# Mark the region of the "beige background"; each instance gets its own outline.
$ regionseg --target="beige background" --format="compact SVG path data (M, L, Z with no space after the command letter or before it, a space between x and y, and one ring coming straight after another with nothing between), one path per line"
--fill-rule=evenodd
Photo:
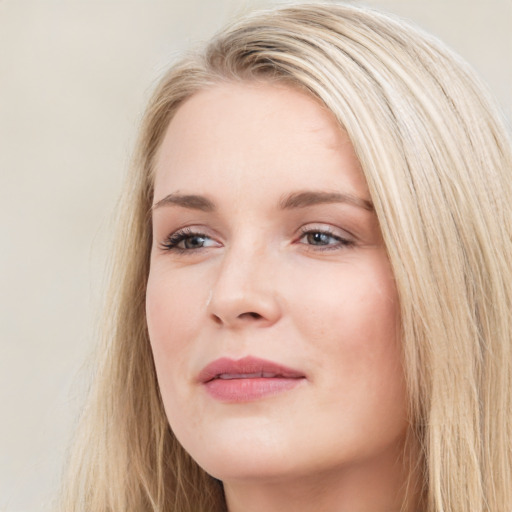
M102 266L110 230L109 221L131 148L137 123L152 85L170 60L190 44L208 37L233 15L270 2L231 0L102 0L0 0L0 311L0 511L43 511L56 485L67 441L80 403L83 362L92 345L94 320L101 295ZM369 0L365 3L391 11L413 20L441 37L473 64L491 86L508 115L512 119L512 0Z

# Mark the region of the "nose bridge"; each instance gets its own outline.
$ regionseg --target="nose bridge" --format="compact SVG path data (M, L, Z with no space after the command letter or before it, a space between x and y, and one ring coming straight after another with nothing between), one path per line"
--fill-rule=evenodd
M253 237L243 236L235 243L227 248L219 268L218 275L211 293L209 305L210 311L217 323L221 323L227 326L244 325L248 322L256 322L267 325L275 322L280 316L280 307L275 283L274 274L275 265L272 260L272 255L265 244L260 241L256 242Z

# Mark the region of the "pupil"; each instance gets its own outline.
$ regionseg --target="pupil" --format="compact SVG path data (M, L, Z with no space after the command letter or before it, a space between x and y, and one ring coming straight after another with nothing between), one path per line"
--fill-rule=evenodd
M329 240L329 235L327 235L323 233L312 233L308 235L308 242L312 244L313 245L327 245Z
M204 237L196 236L192 236L194 237L187 238L184 242L185 248L190 249L198 248L203 246L204 242Z

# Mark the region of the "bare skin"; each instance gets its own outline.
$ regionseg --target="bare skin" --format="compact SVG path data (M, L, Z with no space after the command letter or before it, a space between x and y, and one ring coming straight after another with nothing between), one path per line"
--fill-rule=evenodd
M148 326L160 388L170 425L183 446L204 469L224 483L229 512L276 511L397 512L405 498L406 469L401 457L408 424L405 390L398 337L398 302L395 284L365 180L350 141L330 114L311 97L288 87L266 84L223 84L198 93L181 106L168 129L157 159L153 220L153 244L147 294ZM293 369L293 377L226 370L205 380L203 370L216 361L237 361L256 358Z

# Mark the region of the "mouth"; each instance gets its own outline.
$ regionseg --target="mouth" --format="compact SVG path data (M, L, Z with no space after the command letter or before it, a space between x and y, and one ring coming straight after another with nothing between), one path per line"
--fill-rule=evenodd
M301 371L286 367L274 362L249 356L238 360L226 358L218 359L209 364L199 373L198 380L205 388L209 395L215 399L224 402L249 402L278 394L293 388L306 379L305 374Z
M272 378L285 377L284 375L277 373L270 372L266 372L260 371L262 372L246 373L237 373L233 374L223 373L216 376L215 378L227 380L238 379L242 379L265 378Z

